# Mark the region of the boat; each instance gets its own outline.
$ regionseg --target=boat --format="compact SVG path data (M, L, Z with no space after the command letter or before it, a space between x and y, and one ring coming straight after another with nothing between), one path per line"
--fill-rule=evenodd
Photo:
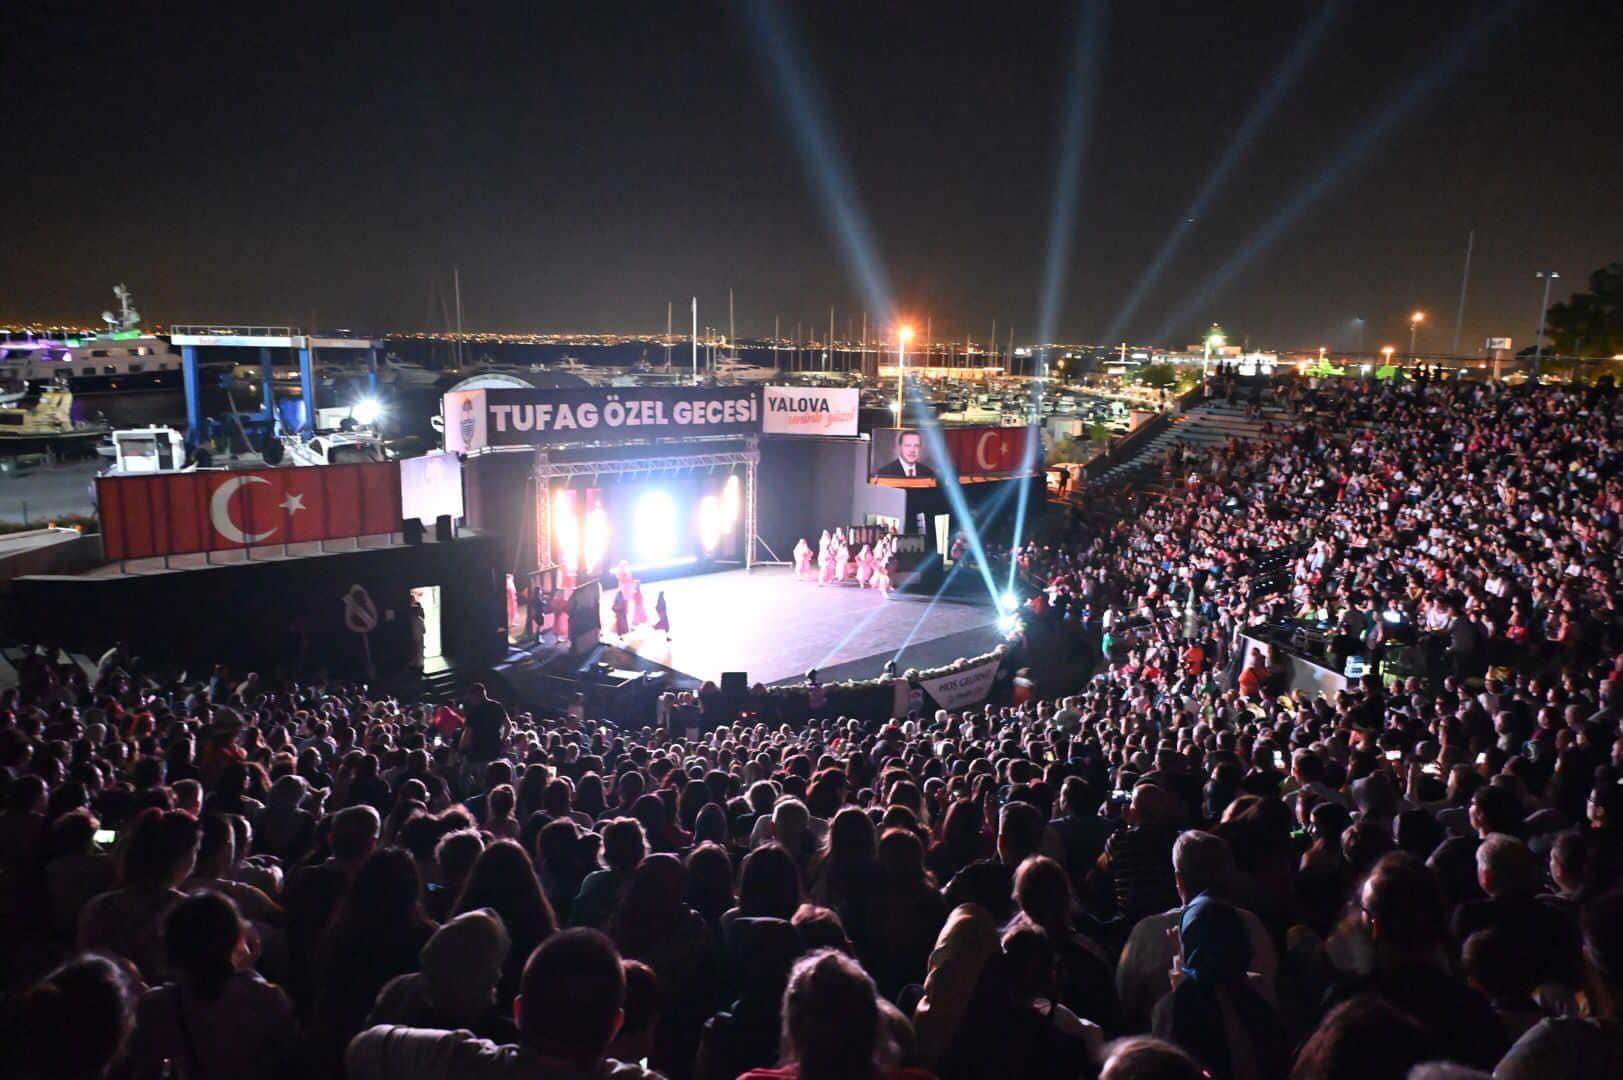
M72 419L73 394L60 384L52 384L40 388L12 405L0 406L0 456L43 453L71 455L92 453L96 445L110 430L108 424L77 422Z
M14 389L50 382L60 383L82 401L100 395L140 393L176 393L183 389L182 355L166 339L140 330L140 314L133 306L130 290L121 283L113 291L119 302L119 310L101 315L108 329L89 338L37 338L9 339L0 344L0 380Z

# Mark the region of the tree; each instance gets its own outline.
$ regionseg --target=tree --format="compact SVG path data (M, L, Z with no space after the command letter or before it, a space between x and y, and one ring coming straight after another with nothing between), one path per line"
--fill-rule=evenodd
M1139 371L1139 380L1149 386L1158 388L1171 387L1177 380L1177 370L1173 365L1165 363L1155 363L1146 366Z
M1573 293L1566 301L1552 305L1546 314L1547 351L1565 356L1609 358L1623 353L1623 262L1614 262L1590 275L1588 292Z

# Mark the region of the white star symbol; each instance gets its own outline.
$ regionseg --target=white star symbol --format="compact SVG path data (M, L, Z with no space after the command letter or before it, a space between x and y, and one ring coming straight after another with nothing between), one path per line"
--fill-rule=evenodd
M290 515L294 514L299 511L307 509L304 505L304 496L300 494L288 493L279 505Z

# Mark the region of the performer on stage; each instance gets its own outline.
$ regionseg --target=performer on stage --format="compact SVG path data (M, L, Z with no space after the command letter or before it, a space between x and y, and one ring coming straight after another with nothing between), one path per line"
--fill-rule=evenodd
M631 622L634 627L640 627L647 624L649 620L643 592L640 581L633 581L631 596Z
M553 628L556 640L561 644L567 644L569 637L569 622L567 598L564 590L560 588L554 590L550 600L550 609L553 619Z
M803 537L798 540L794 550L795 573L798 580L809 580L812 576L812 567L813 553L805 538Z
M846 581L850 567L850 552L842 534L836 532L836 539L834 551L834 580L839 583Z
M874 574L875 561L871 547L865 544L860 550L856 559L856 578L860 589L867 589Z
M820 586L827 585L832 578L833 568L833 540L825 529L820 540L818 563L819 572L818 581Z
M655 606L656 619L651 628L664 632L668 642L670 638L670 626L665 592L660 591L657 596Z
M624 638L629 632L628 612L629 606L627 589L622 588L616 590L612 606L614 617L614 633L618 636Z
M621 560L616 566L614 571L618 588L621 593L629 595L634 579L628 564L625 560Z

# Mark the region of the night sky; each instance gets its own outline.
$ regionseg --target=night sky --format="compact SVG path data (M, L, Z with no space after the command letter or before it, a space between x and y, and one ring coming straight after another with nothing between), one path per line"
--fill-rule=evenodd
M7 163L0 191L0 319L92 322L124 280L150 322L270 323L390 330L444 327L441 299L458 264L470 329L662 331L668 298L683 329L688 296L699 296L702 323L726 327L726 289L736 288L740 334L819 327L873 310L825 218L749 22L736 5L704 3L322 5L297 14L236 5L22 3L1 12ZM1449 81L1413 108L1257 259L1169 330L1163 345L1189 342L1212 319L1258 346L1353 348L1355 316L1367 318L1366 348L1405 343L1408 312L1430 312L1421 350L1449 347L1467 230L1478 230L1465 345L1502 333L1528 344L1539 305L1535 269L1557 268L1566 287L1623 254L1623 85L1618 78L1623 6L1615 0L1528 0L1504 17ZM947 336L1034 333L1078 11L1076 4L815 3L779 11L822 87L843 160L902 308ZM1056 337L1075 342L1100 336L1317 8L1302 2L1118 2L1111 6ZM1133 340L1155 332L1414 78L1446 59L1450 38L1505 3L1348 2L1305 74L1274 114L1127 328Z

